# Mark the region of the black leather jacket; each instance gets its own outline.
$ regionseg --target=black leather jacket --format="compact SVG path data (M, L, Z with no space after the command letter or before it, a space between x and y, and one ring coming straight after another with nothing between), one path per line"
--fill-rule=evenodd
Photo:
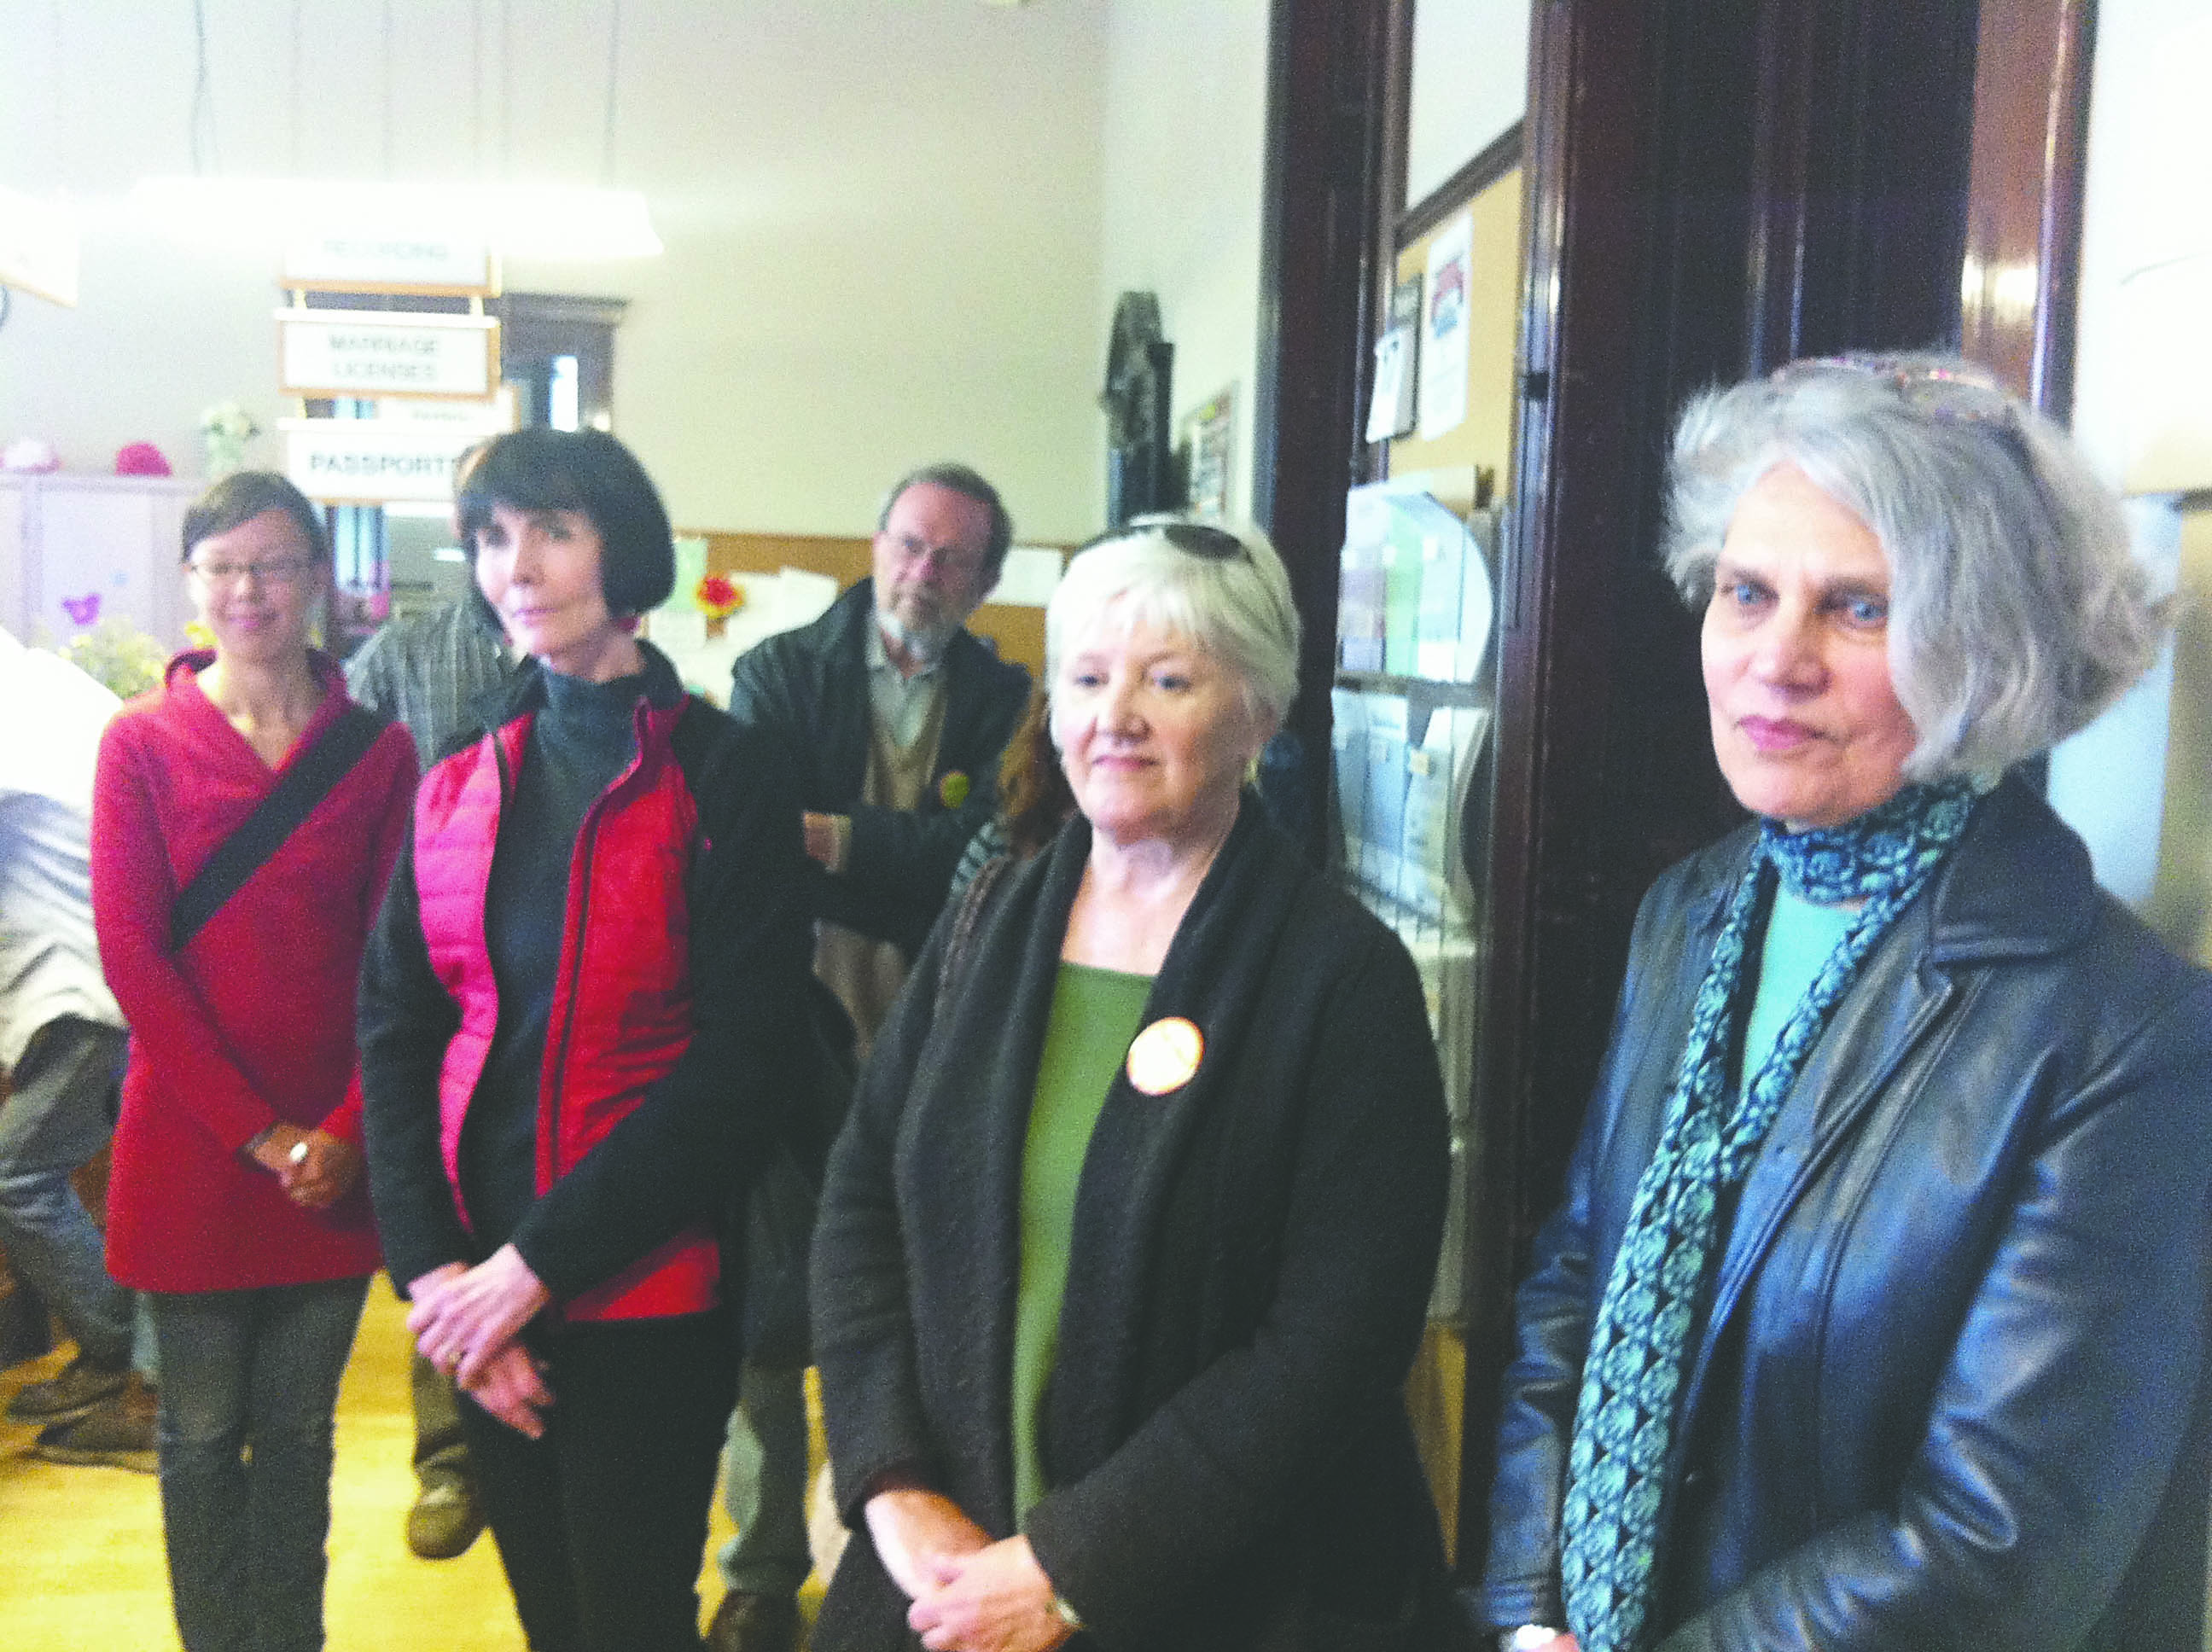
M808 626L769 637L738 658L733 668L728 712L740 724L764 728L783 743L801 778L801 810L849 817L853 829L843 873L809 872L814 914L896 944L910 957L920 950L969 839L995 813L1000 759L1027 705L1031 677L1024 665L999 659L988 646L963 629L948 644L942 661L947 701L931 788L913 812L861 804L872 721L865 640L874 613L872 580L863 580Z
M2010 781L1983 802L1953 859L1870 955L1787 1099L1741 1191L1683 1400L1650 1639L1680 1649L2198 1648L2205 1595L2206 1450L2199 1393L2206 1334L2212 1103L2212 977L2175 959L2093 882L2085 847L2029 790ZM1669 870L1643 903L1608 1054L1570 1169L1564 1205L1543 1230L1518 1301L1519 1354L1507 1377L1483 1608L1492 1624L1561 1623L1557 1539L1565 1458L1589 1325L1658 1131L1700 981L1753 840L1747 829Z

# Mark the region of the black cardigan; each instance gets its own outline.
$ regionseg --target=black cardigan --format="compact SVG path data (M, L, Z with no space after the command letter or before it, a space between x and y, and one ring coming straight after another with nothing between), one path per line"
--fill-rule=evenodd
M1421 1333L1443 1219L1449 1154L1440 1080L1417 973L1396 938L1306 864L1248 795L1239 823L1193 902L1151 993L1145 1020L1188 1015L1206 1040L1199 1075L1177 1092L1152 1098L1117 1077L1090 1145L1079 1195L1060 1343L1041 1443L1053 1490L1030 1513L1026 1529L1043 1568L1103 1648L1338 1647L1369 1630L1346 1621L1399 1617L1442 1568L1439 1539L1400 1394ZM975 941L955 1002L936 1003L948 914L883 1033L829 1169L814 1255L815 1332L839 1503L857 1528L813 1636L817 1652L905 1646L904 1599L881 1569L860 1518L869 1484L894 1467L917 1473L1000 1537L1013 1531L1008 1404L1020 1169L1033 1087L1068 913L1089 853L1088 825L1079 818L1002 890Z

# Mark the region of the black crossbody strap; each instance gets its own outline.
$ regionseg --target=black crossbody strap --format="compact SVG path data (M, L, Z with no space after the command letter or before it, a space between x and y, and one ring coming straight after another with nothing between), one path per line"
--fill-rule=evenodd
M388 725L386 720L356 704L342 712L309 749L295 760L255 809L210 854L173 904L170 924L171 951L181 952L197 933L268 859L364 756Z

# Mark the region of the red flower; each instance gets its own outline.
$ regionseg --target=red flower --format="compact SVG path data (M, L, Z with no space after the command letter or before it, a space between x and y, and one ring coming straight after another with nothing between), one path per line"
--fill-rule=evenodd
M744 590L726 575L709 574L702 578L694 592L695 604L711 620L722 620L745 606L746 598Z

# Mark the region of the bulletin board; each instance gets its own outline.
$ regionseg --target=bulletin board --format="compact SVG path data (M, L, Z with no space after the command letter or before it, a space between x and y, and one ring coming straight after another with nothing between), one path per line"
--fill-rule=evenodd
M836 578L842 592L869 575L872 568L870 538L684 530L679 534L708 541L708 568L711 573L771 573L787 565ZM987 603L969 619L969 629L994 643L1001 658L1026 665L1041 681L1044 658L1044 610L1039 607Z
M1515 367L1520 289L1520 228L1524 171L1518 166L1471 197L1473 253L1469 284L1467 415L1462 424L1432 441L1408 434L1389 443L1389 471L1394 478L1412 471L1466 470L1475 466L1494 470L1501 497L1507 492L1516 404ZM1401 251L1396 262L1397 280L1419 279L1425 270L1429 246L1439 231L1433 229Z

